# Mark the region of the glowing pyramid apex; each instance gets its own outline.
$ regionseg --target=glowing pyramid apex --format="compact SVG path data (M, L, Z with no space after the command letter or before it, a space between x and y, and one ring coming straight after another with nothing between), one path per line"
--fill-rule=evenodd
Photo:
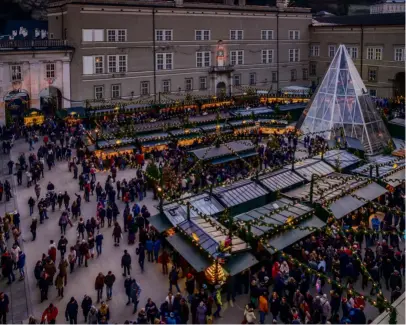
M314 132L329 131L324 133L325 139L332 139L336 135L340 135L338 128L341 128L346 136L359 139L365 147L367 153L372 154L376 153L386 146L388 142L391 138L386 128L374 103L367 93L366 88L345 46L340 45L320 85L298 123L297 127L304 133Z

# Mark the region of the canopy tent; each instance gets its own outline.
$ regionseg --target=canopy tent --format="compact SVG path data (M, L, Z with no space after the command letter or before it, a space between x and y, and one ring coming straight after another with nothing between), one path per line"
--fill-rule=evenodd
M319 132L323 131L322 135L328 140L343 132L345 136L353 137L359 139L364 144L366 151L370 154L375 154L384 148L390 139L390 135L373 101L367 93L366 88L345 46L340 45L321 83L314 96L310 105L306 111L297 126L303 133L315 132Z
M160 233L161 233L173 227L173 226L169 221L167 217L163 216L159 213L155 215L150 217L148 220L151 226L152 226Z
M296 223L301 218L312 213L313 209L305 205L296 203L295 205L293 201L286 198L281 199L266 205L236 216L233 218L238 222L251 222L251 231L255 237L259 237L273 230L277 227L283 226L288 223ZM269 226L265 226L255 223L260 223L262 222L276 227ZM283 209L276 214L275 209Z
M353 192L353 196L354 195L364 199L365 200L371 201L376 199L387 192L385 188L381 186L376 183L371 183Z
M396 187L404 183L405 179L405 169L403 165L403 168L401 168L394 172L394 173L387 176L383 178L382 179L383 182L393 187Z
M200 160L206 161L225 156L229 156L234 155L233 151L239 154L246 151L251 151L255 149L254 145L251 141L247 140L242 141L236 141L230 142L226 144L221 144L219 148L213 147L209 149L207 147L190 151L188 152Z
M323 160L333 167L343 169L349 169L356 166L357 164L361 162L361 160L356 156L344 150L330 150L326 152L325 152L323 156ZM321 155L319 155L313 158L320 159L321 159Z
M302 184L306 181L303 177L296 173L290 170L281 170L269 173L262 175L258 178L259 183L272 192L281 191L289 189L294 186Z
M357 199L354 197L350 195L346 195L329 205L328 209L329 208L336 219L340 219L352 212L365 205L365 202Z
M294 228L284 232L275 235L270 238L265 247L269 253L273 254L288 247L293 244L297 242L311 234L315 232L311 230ZM320 229L327 224L315 216L313 216L308 219L298 225L298 226L303 227L314 227Z
M189 240L185 238L181 234L177 233L173 235L166 238L167 242L188 262L198 273L203 271L212 264L208 258L204 256L201 252L197 247L192 245Z
M305 160L298 162L297 161L294 165L294 171L301 176L309 181L311 180L312 174L316 174L318 176L324 176L334 172L334 169L326 163L322 161L315 159L305 159ZM291 169L290 165L283 167L286 169Z
M243 253L237 254L230 257L224 267L230 276L232 276L236 275L249 268L255 265L259 262L255 257L254 255L249 252L245 252Z
M216 127L220 127L220 130L225 130L231 128L231 126L229 124L225 123L220 123L218 124L214 123L212 124L204 125L200 127L201 131L208 132L214 131L218 128Z
M260 185L253 181L247 180L241 180L227 186L214 188L213 190L213 194L224 207L237 209L241 207L245 210L248 210L252 208L251 205L257 206L265 204L269 191L268 191Z

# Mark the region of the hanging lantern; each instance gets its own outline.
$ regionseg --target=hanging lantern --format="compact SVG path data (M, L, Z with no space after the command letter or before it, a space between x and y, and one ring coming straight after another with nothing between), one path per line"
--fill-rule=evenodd
M226 279L225 271L224 270L221 265L217 262L215 262L212 266L208 267L205 271L205 275L207 280L212 284L216 284L222 281L225 281Z

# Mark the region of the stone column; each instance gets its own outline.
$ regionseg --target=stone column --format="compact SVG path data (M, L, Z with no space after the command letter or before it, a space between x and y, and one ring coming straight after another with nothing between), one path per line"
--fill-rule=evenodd
M8 66L8 65L1 63L0 64L0 125L5 125L5 105L4 98L8 91L8 79L6 82L4 71Z
M63 108L67 109L71 107L71 102L66 99L71 99L70 75L70 63L71 62L67 61L63 63L62 76L62 86L63 104Z
M30 62L30 92L31 108L35 108L39 109L40 107L40 101L39 94L42 88L41 87L41 75L41 67L42 63L40 62Z

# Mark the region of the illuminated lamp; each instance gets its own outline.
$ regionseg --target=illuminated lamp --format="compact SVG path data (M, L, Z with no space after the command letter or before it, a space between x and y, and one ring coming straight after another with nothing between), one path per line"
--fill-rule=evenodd
M215 262L215 263L206 269L205 272L206 279L212 284L216 284L221 281L225 281L226 279L225 271L224 270L218 262Z
M197 233L192 233L191 236L194 241L199 242L200 238L195 234Z
M394 169L398 167L398 164L395 163L393 166Z

